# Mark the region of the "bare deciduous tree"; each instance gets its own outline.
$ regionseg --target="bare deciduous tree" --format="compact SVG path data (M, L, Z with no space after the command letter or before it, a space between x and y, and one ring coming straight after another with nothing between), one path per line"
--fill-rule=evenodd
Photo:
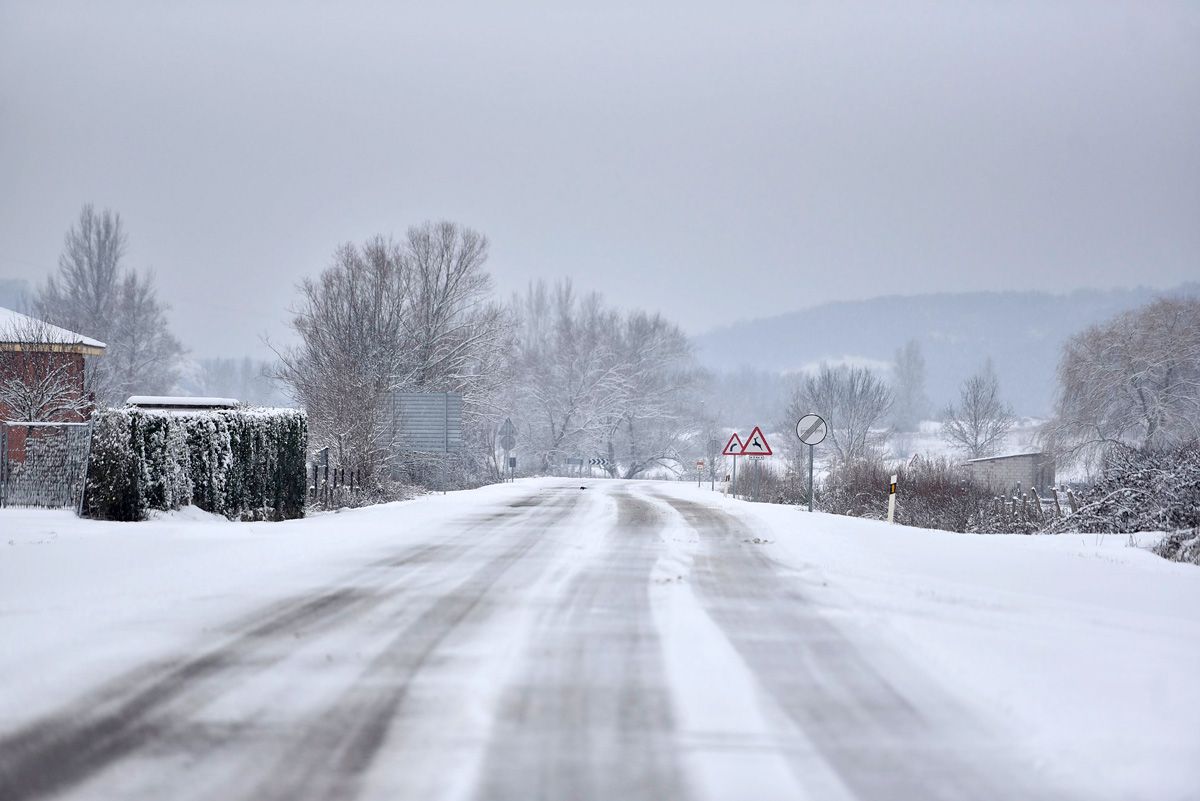
M487 240L476 232L446 221L412 228L402 244L378 236L358 247L347 243L336 251L332 264L316 280L306 279L300 287L302 298L292 323L301 343L280 353L279 377L309 413L313 443L333 446L337 463L376 478L395 453L388 438L391 425L388 397L397 390L462 392L467 433L480 447L500 410L496 397L505 382L504 353L505 310L490 301L490 279L485 270Z
M1015 421L1011 408L1001 399L998 380L992 362L988 359L979 373L967 379L961 387L959 403L950 405L944 410L942 432L943 438L954 447L962 451L970 458L979 458L994 455L1013 426Z
M925 390L926 370L925 361L918 342L910 339L903 348L896 350L893 363L892 388L894 399L891 416L892 425L895 430L905 432L915 431L921 420L925 419L929 412L930 402Z
M693 361L690 343L679 327L656 314L633 312L627 315L613 350L617 359L617 370L621 377L621 390L616 399L617 409L608 441L608 452L611 458L610 470L620 463L624 478L634 478L657 466L678 471L687 457L685 451L691 449L687 437L696 435L699 402L696 396L700 374Z
M411 286L399 246L378 236L359 247L347 243L334 253L333 262L317 279L305 279L300 286L302 298L291 324L301 343L280 353L279 379L290 387L294 397L308 412L312 442L333 447L336 463L373 477L386 453L384 406L386 394L397 386L406 355L401 348Z
M1162 299L1079 333L1066 343L1058 370L1060 384L1055 417L1044 432L1054 448L1064 455L1076 455L1117 443L1148 448L1176 445L1200 437L1200 298Z
M552 288L539 281L514 302L519 328L513 355L515 383L512 401L523 431L523 448L534 457L542 470L548 470L570 458L608 457L608 473L632 478L658 466L677 471L694 430L694 404L691 400L697 376L687 339L677 327L660 316L636 312L624 315L605 307L597 294L576 297L570 282L564 281Z
M815 373L807 376L794 392L786 416L793 422L809 412L819 414L826 420L829 430L825 445L832 449L835 460L846 463L867 457L886 440L886 431L881 430L893 401L891 389L874 373L865 367L838 366L834 367L823 363Z
M168 307L158 299L153 277L121 266L128 242L119 214L106 210L97 213L90 204L84 206L78 219L67 232L57 271L48 278L35 297L34 306L40 316L52 323L106 342L108 355L88 375L89 389L104 403L117 403L132 394L158 394L170 391L178 375L178 362L183 350L179 342L171 335L167 318Z

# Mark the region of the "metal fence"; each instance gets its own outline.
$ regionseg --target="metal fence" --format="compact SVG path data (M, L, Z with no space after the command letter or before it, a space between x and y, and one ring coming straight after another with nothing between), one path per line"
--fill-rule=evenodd
M0 422L0 507L72 508L78 511L82 506L91 439L91 423Z

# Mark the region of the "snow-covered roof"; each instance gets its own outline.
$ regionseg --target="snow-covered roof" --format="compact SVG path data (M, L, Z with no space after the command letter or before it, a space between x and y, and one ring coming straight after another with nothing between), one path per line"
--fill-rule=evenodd
M1032 452L1027 452L976 458L966 460L967 463L971 463L991 461L1002 459L1035 456L1041 456L1046 455L1041 451L1036 451Z
M202 409L235 407L240 403L237 399L213 397L166 396L131 396L126 400L126 405L148 408L198 408Z
M53 349L73 350L97 356L106 349L106 344L97 340L43 321L4 307L0 307L0 350L3 345L16 346L48 346Z

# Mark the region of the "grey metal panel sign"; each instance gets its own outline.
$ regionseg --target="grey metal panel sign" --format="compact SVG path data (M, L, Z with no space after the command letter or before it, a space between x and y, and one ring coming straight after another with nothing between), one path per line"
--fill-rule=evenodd
M439 453L461 449L464 445L462 416L463 412L463 395L456 393L427 393L399 392L393 394L393 421L397 445L407 451Z

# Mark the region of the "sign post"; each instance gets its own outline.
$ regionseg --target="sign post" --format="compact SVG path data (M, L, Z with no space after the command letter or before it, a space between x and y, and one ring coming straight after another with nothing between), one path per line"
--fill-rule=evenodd
M695 463L697 471L697 487L700 488L702 479L703 472L705 465L705 459L698 459Z
M890 478L888 512L888 520L889 524L894 523L894 515L896 498L897 480L897 475L893 474Z
M732 457L733 461L732 478L732 493L735 499L737 496L737 458L744 446L738 434L735 432L731 436L722 452L722 456Z
M801 418L797 423L796 429L798 437L802 443L808 446L809 450L808 465L809 469L808 484L808 511L813 512L814 484L814 447L825 439L828 429L828 424L819 415L810 413Z
M499 440L501 447L505 453L505 460L509 469L509 480L514 481L515 459L509 455L515 447L516 441L516 429L510 418L506 418L499 431Z
M773 451L760 427L756 425L747 438L739 454L740 455L759 459L773 455ZM761 466L756 466L754 473L752 500L757 500L761 471Z

